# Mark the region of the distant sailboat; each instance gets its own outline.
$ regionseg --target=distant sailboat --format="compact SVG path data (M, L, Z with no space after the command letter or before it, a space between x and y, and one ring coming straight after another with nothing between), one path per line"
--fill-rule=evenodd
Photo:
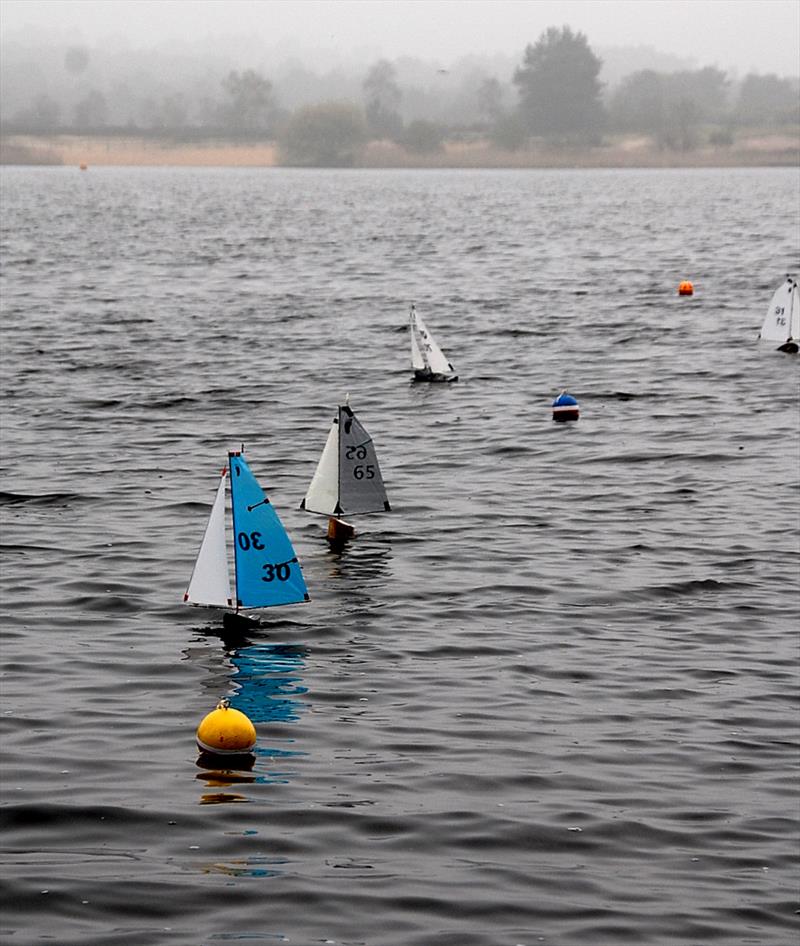
M373 441L348 404L339 406L316 469L300 507L308 512L329 516L328 539L340 543L354 534L353 527L342 519L343 516L387 511L391 510L387 497Z
M224 609L238 614L241 609L256 609L308 601L309 597L301 568L290 540L276 512L256 480L240 452L230 452L228 466L222 470L220 483L184 600L187 604ZM226 535L226 482L229 473L230 479L234 574L233 589L231 583L228 560L228 541Z
M790 275L786 280L774 293L760 333L760 339L768 342L777 343L777 350L790 353L797 353L800 342L800 296L797 283Z
M458 380L452 365L442 351L412 304L409 321L412 365L414 372L414 381L442 382L450 382Z

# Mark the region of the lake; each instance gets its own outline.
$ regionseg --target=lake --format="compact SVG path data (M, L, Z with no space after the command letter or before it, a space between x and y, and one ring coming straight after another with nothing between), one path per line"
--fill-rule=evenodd
M2 167L2 190L2 725L3 943L108 946L330 943L346 946L788 945L800 935L798 621L800 445L798 359L757 343L772 291L800 266L799 170L373 171ZM181 604L228 449L241 449L292 538L312 601L264 612L254 630L227 633L217 612ZM346 397L376 445L392 511L353 519L358 535L340 552L328 548L324 519L299 509L337 407ZM222 696L251 717L259 734L252 769L199 766L194 729ZM456 384L411 385L407 320L413 302L458 371ZM549 407L562 389L579 399L580 421L555 425ZM688 278L695 295L676 294Z

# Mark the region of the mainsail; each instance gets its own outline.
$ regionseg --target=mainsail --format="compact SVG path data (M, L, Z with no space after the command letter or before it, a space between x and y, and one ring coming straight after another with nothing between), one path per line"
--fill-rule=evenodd
M299 563L290 540L278 516L241 455L233 452L229 457L230 466L236 584L236 605L241 608L260 608L295 603L308 600L308 593Z
M333 422L323 451L301 507L310 512L336 517L390 510L374 445L371 438L350 407L346 405L339 407Z
M800 337L800 297L798 293L798 285L792 277L787 276L787 280L775 291L769 306L760 334L762 340L784 343L790 340L797 341Z
M387 511L391 508L388 501L374 445L366 429L362 426L349 406L339 406L339 503L343 515Z
M410 312L410 329L412 366L415 371L427 372L433 375L448 375L454 371L453 367L438 345L413 305Z

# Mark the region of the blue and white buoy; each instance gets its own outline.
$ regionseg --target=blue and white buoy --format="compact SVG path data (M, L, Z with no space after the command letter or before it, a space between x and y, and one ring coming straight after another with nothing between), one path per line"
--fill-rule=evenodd
M557 422L574 421L578 420L580 412L579 404L575 398L563 391L552 403L553 420Z

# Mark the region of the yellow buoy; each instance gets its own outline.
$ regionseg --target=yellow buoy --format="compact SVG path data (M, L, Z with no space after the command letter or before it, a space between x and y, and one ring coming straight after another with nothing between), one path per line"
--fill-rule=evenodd
M196 732L196 740L199 748L203 751L217 755L227 755L250 753L256 744L256 730L250 719L243 713L230 707L228 699L221 699L214 711L206 715L199 725Z
M693 295L694 290L693 285L691 281L685 280L680 283L678 289L678 294L688 296Z

